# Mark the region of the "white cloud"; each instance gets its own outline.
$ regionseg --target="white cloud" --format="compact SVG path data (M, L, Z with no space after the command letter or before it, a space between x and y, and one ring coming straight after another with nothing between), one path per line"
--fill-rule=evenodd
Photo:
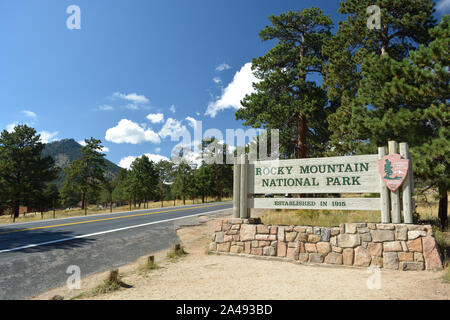
M14 128L20 123L16 121L12 123L11 123L6 126L5 130L10 133L14 131Z
M170 105L172 106L168 109L173 113L177 112L176 111L176 109L174 105Z
M101 105L100 107L99 105L99 110L104 111L110 111L114 110L114 107L113 107L109 105Z
M123 168L128 169L129 169L134 160L138 158L139 157L133 156L129 156L121 159L118 165ZM154 154L146 153L145 155L152 161L156 163L157 163L163 160L168 161L170 160L166 157L158 154ZM141 157L140 155L139 159Z
M184 143L179 143L172 149L171 156L171 161L177 164L181 163L182 162L189 164L191 166L195 166L195 164L198 168L201 164L202 162L201 156L201 152L197 149L192 150L190 144L186 145L182 144Z
M240 102L246 95L254 92L253 83L257 83L260 81L253 74L251 69L252 65L251 63L246 63L235 75L231 83L222 91L222 96L215 101L210 102L204 115L208 115L212 117L216 117L217 113L223 110L231 108L238 109L242 107Z
M189 122L189 126L193 128L195 130L197 128L199 120L198 122L197 120L193 118L188 116L184 119Z
M115 92L113 95L113 98L117 98L129 101L133 103L134 104L142 104L149 103L149 100L143 95L139 95L136 93L124 94L119 92Z
M40 141L43 143L47 143L59 140L55 137L60 133L57 131L53 132L43 131L38 133L40 134Z
M164 115L161 113L158 113L154 114L148 114L146 118L153 123L162 123L164 120Z
M223 63L221 64L216 67L216 71L219 72L230 69L231 68L227 63Z
M22 113L27 117L31 118L35 118L37 117L36 113L33 112L28 110L23 110Z
M213 80L216 84L218 84L222 83L222 82L221 78L217 77L214 77Z
M157 147L156 149L155 147L155 152L159 153L161 150L161 148Z
M86 142L84 140L81 140L77 142L82 146L86 146Z
M116 126L107 130L104 138L108 141L116 143L127 143L136 144L144 142L149 142L157 144L161 142L160 138L157 133L156 133L150 129L145 129L140 126L136 123L130 120L126 119L122 119Z
M437 11L440 12L446 13L449 9L450 11L450 0L442 0L437 3L436 8Z
M189 136L190 138L190 135L186 127L180 123L182 122L169 117L159 132L159 136L162 138L171 137L172 141L176 141L181 137L185 136L185 137Z

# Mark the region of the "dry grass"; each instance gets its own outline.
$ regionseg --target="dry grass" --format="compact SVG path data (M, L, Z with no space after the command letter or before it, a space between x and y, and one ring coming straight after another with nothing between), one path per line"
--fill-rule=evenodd
M265 210L261 218L264 224L277 225L291 225L314 226L322 226L327 227L338 226L342 223L351 222L359 222L363 221L368 222L380 222L380 213L377 211L351 211L317 210Z
M44 220L49 220L53 219L53 211L49 211L44 213L42 218L40 213L28 213L24 215L20 215L16 220L16 223L35 221ZM79 208L75 208L67 210L56 210L55 219L74 217L83 216L85 215L84 211ZM156 202L149 202L148 209L167 208L178 206L182 206L184 201L176 199L175 206L173 200L171 201L164 201L164 206L162 206L160 201ZM88 215L110 213L110 209L108 208L101 209L91 205L88 209ZM2 215L0 218L0 224L4 224L13 223L13 219L8 215ZM129 211L129 205L113 208L113 212L120 212ZM201 204L201 199L195 199L194 202L191 200L186 200L186 205ZM141 205L141 208L136 207L135 209L132 205L132 211L143 210L143 205ZM225 198L221 201L230 201L232 198ZM216 202L216 199L212 199L207 202Z
M170 261L174 262L178 260L178 258L185 256L187 253L182 245L178 245L180 246L174 246L167 252L167 256L170 260Z
M303 210L281 209L276 210L264 210L261 216L263 223L275 225L292 225L331 226L338 226L342 223L357 222L374 222L379 223L381 220L381 211L356 211L334 210ZM439 204L436 198L436 192L432 191L426 191L428 192L415 197L416 205L416 211L417 223L426 223L438 225L438 221L437 217ZM354 195L343 194L342 197L354 197ZM362 195L366 197L370 197L373 195Z

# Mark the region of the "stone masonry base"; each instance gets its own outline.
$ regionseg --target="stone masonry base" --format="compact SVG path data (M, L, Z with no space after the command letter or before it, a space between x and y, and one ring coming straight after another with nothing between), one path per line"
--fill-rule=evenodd
M350 223L342 224L338 227L284 226L273 226L261 224L260 218L252 218L248 219L232 219L218 220L214 231L209 249L213 252L220 252L284 258L304 263L322 263L332 265L341 265L361 267L375 267L399 270L442 270L442 262L437 245L430 225L383 224L369 223Z

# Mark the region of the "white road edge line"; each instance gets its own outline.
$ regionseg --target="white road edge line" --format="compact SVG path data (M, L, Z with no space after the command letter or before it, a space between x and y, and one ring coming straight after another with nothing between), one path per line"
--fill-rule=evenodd
M21 250L39 246L51 244L67 241L84 238L88 237L116 232L145 226L155 224L166 222L183 219L198 216L205 215L221 211L229 210L231 209L219 209L221 210L210 211L202 213L186 216L169 219L162 220L143 224L131 226L115 229L104 231L83 235L55 240L34 244L8 249L0 250L0 253L4 253L8 252Z

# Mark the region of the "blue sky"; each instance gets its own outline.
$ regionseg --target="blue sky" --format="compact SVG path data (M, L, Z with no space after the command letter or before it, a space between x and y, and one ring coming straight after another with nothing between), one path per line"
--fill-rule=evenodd
M272 44L259 41L258 32L267 25L269 15L314 6L318 6L336 22L339 17L337 13L338 1L243 0L180 0L176 1L134 0L58 0L22 1L5 0L0 2L0 37L1 41L0 60L0 129L7 129L17 123L26 123L36 128L47 142L71 137L78 141L92 136L102 140L107 152L107 158L116 163L129 164L134 157L150 153L154 159L169 157L172 148L178 143L170 138L187 131L193 136L193 126L202 120L203 131L215 127L224 133L226 129L243 128L240 121L236 121L234 113L241 95L247 90L252 77L249 63L252 58L265 54ZM70 15L65 10L71 5L77 5L81 10L81 29L67 29L66 21ZM440 3L448 13L450 1L446 0Z

